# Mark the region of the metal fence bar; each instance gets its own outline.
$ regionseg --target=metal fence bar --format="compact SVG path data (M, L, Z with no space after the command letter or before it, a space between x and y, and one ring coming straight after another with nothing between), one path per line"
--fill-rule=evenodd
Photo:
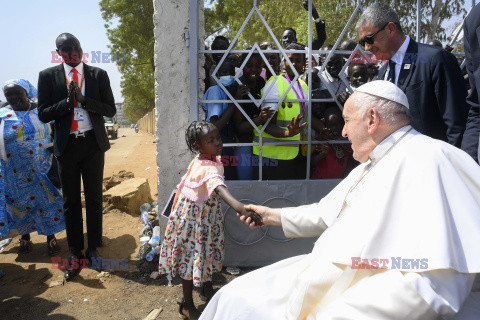
M306 132L308 138L307 140L308 144L307 149L307 155L306 176L306 180L310 180L311 145L312 135L312 119L311 105L312 79L312 62L313 56L311 52L312 46L312 0L308 0L308 46L308 64L307 68L308 72L308 101L307 106L308 120ZM301 146L299 146L299 153L303 152ZM303 140L303 138L300 139Z
M283 141L281 142L265 142L262 144L267 145L307 145L310 143L307 141ZM346 140L320 140L318 141L311 141L311 144L323 144L327 143L336 144L350 144L350 141ZM227 143L223 144L224 147L245 146L258 146L261 144L259 143L251 142L253 143Z
M320 141L315 141L313 136L310 136L312 132L312 102L337 102L335 97L327 99L312 99L312 62L313 54L328 54L320 69L320 73L324 71L327 63L334 54L349 54L350 58L346 65L351 61L352 53L355 51L337 50L338 45L348 30L357 14L364 10L362 0L357 0L354 10L342 31L340 35L336 40L333 50L312 50L313 26L312 10L313 8L313 0L308 0L308 47L304 50L285 50L281 45L258 8L257 0L253 0L253 7L248 14L240 29L235 36L228 49L224 50L198 50L198 42L196 45L196 53L197 59L195 59L196 68L194 70L191 63L191 71L197 72L192 74L191 84L196 77L198 80L198 54L211 53L221 53L224 55L214 71L214 75L229 53L249 53L249 57L254 49L234 50L232 49L254 13L257 13L261 21L272 38L278 49L262 50L258 50L264 60L263 53L277 53L285 57L286 62L290 62L287 53L303 53L308 56L307 71L308 69L308 99L286 99L286 93L278 100L265 99L260 102L272 102L281 104L283 102L306 102L308 110L307 127L309 138L305 141L264 142L263 134L268 122L260 129L256 126L253 127L259 134L257 142L245 143L233 143L225 144L225 147L240 146L259 146L259 158L262 163L263 145L297 145L301 146L306 145L308 149L307 156L307 161L306 180L310 180L309 173L312 146L326 143L333 144L349 144L350 142L346 140ZM228 100L206 100L198 97L198 84L197 82L195 104L197 108L203 103L233 103L246 116L240 104L253 102L250 100L236 100L227 92ZM417 0L416 29L416 36L418 42L421 38L421 0ZM287 92L291 89L293 83L297 81L299 76L295 69L295 76L290 84ZM192 39L198 38L198 33L192 25L191 36ZM191 22L198 26L198 16L193 17L193 12L191 11ZM190 0L191 4L191 10L194 8L198 11L198 3L194 0ZM259 180L262 181L262 167L260 164L259 169ZM328 91L332 94L329 84L324 84ZM362 55L371 53L360 49ZM191 57L194 45L193 41L190 50ZM476 1L472 0L472 7L475 6ZM198 116L198 110L195 111L195 116ZM465 54L454 54L457 56L462 56ZM219 84L221 88L225 89L223 85ZM196 73L197 77L192 76ZM256 101L257 106L260 103Z
M199 101L202 103L230 103L235 102L232 100L203 100L203 99ZM286 99L282 101L285 102L307 102L311 100L307 99ZM333 98L326 98L324 99L312 99L313 102L334 102ZM238 103L251 103L251 100L236 100L234 101ZM262 101L264 102L268 102L272 103L274 102L278 102L278 100L270 99L266 99Z
M416 31L416 41L419 42L420 42L421 32L421 0L417 0L417 14Z

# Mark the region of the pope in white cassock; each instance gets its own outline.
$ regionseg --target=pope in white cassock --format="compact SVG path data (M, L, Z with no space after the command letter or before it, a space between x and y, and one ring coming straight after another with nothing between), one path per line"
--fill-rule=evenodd
M239 277L218 291L207 306L200 319L230 320L329 319L380 319L384 320L403 319L407 320L450 319L464 306L462 316L454 319L480 319L480 303L475 304L475 291L470 295L476 273L480 273L480 167L464 152L446 143L421 134L411 128L407 99L404 93L392 83L380 80L368 83L358 88L346 103L343 112L345 123L342 135L351 141L355 159L361 162L340 184L318 203L292 208L275 209L251 205L246 207L262 215L264 224L281 226L287 237L319 237L311 253L287 259ZM256 227L249 217L245 222L252 228Z

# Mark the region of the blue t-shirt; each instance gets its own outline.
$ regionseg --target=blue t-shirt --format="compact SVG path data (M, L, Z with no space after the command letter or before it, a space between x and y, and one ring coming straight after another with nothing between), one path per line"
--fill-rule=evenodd
M228 103L218 103L204 103L203 108L206 114L206 121L210 122L210 119L214 116L221 117L228 107ZM204 96L204 100L229 100L228 96L222 89L219 85L215 85L208 88ZM232 120L230 120L224 127L220 132L223 143L233 143L233 129Z

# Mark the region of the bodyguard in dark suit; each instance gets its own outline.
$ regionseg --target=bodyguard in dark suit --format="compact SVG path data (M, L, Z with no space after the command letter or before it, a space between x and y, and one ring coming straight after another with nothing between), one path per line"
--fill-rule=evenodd
M418 131L428 136L448 142L460 148L468 112L466 101L467 90L456 58L448 52L440 48L419 43L403 34L397 14L386 3L378 2L368 7L363 13L357 24L360 43L378 59L389 61L380 68L377 79L388 80L394 83L404 91L408 99L412 118L412 126Z
M474 159L480 163L480 150L479 146L480 132L480 74L480 4L477 4L471 11L465 20L464 25L464 43L466 62L466 66L469 78L471 90L467 98L467 102L470 108L467 124L462 143L462 149L471 155Z
M101 246L102 236L102 186L104 162L104 153L110 146L104 126L103 116L111 117L115 115L116 110L108 76L104 70L81 63L83 53L78 39L71 34L63 33L56 40L57 52L61 55L65 62L57 66L43 70L39 73L38 88L39 118L46 123L55 120L54 153L58 161L60 178L63 190L64 212L70 256L70 262L85 258L82 252L84 245L81 194L81 178L83 183L86 205L86 218L88 242L88 248L85 253L88 260L100 258L96 247ZM77 276L81 269L74 265L66 270L65 276L67 280Z

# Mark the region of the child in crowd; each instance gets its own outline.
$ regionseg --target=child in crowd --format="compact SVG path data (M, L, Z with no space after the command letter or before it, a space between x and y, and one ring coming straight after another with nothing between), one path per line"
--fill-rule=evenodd
M323 71L319 76L321 77L323 81L321 85L320 89L328 92L326 87L324 83L325 82L328 83L330 88L335 96L342 92L346 91L346 86L342 81L339 76L343 66L344 62L343 57L339 54L334 54L327 63L326 68L327 72ZM331 97L331 94L328 95Z
M378 72L379 70L377 65L373 63L368 63L366 64L369 76L369 80L367 81L372 81L378 74Z
M232 117L236 108L234 105L227 102L213 102L211 103L204 103L203 108L206 114L206 121L213 123L219 130L224 143L234 143L234 130ZM238 88L238 84L235 80L235 68L238 62L236 55L230 55L224 60L217 73L220 83L227 89L232 96L235 96ZM226 180L237 180L237 174L236 163L234 160L234 150L231 146L223 149L222 157L224 155L225 171L225 176ZM209 87L204 96L204 100L229 100L229 98L224 90L217 84Z
M312 179L338 179L344 177L348 167L349 161L352 156L351 146L344 144L331 144L327 143L318 146L312 158L312 163L315 167L314 171L312 175ZM317 136L317 140L344 140L341 134L344 123L341 113L337 106L328 108L325 112L325 122L326 128Z
M347 76L350 85L353 90L366 83L369 81L369 73L367 65L363 63L351 63L348 67L347 72ZM351 93L346 91L337 95L337 99L343 106L349 97Z
M243 68L243 74L240 80L243 83L239 87L235 96L236 100L250 100L249 92L253 98L258 100L261 99L261 91L265 85L265 81L261 76L263 61L259 53L253 53ZM235 153L238 163L237 167L239 180L249 180L256 179L258 174L254 168L254 164L258 169L258 159L254 161L251 146L240 146L235 149ZM251 143L253 138L253 126L239 109L235 107L234 119L236 135L240 143ZM262 111L252 102L250 103L240 103L241 107L246 114L253 122L257 126L264 124L275 112L271 109L263 109ZM241 64L243 64L248 54L244 53L241 57Z
M279 53L264 53L265 58L267 59L270 66L273 70L275 74L276 75L280 74L280 61L281 61ZM273 75L268 67L262 59L262 62L263 68L261 74L261 75L265 82L269 80L272 75L273 77ZM277 50L277 49L273 43L269 42L265 41L267 42L263 42L258 46L263 50Z
M368 82L369 80L369 74L368 69L366 64L362 63L353 63L348 66L348 68L347 77L349 81L350 85L354 90L360 86Z
M212 76L213 72L220 61L224 53L213 53L212 56L212 61L210 65L210 68L208 72L209 81L208 82L208 86L214 86L216 83L213 77ZM227 50L230 44L228 39L223 36L216 36L212 43L211 48L211 50ZM206 90L209 88L207 87L204 89Z
M249 216L261 225L261 219L257 214L246 211L243 204L234 198L226 188L223 177L223 168L220 157L222 150L222 142L219 131L213 124L203 121L195 121L189 125L186 131L186 141L189 149L197 154L190 164L186 173L179 184L166 230L164 239L161 246L159 262L159 273L174 276L178 274L182 280L183 294L183 299L179 307L179 313L189 319L198 319L200 313L194 304L192 295L193 286L201 287L201 296L208 301L215 293L212 284L212 274L222 269L224 250L223 217L220 200L222 199L239 214Z

